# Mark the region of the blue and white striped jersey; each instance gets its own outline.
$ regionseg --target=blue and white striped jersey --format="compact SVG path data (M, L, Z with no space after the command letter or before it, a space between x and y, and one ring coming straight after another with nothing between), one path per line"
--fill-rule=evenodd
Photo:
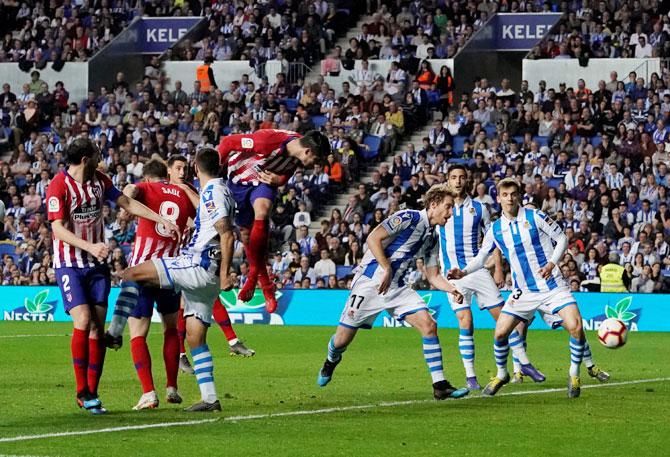
M567 285L559 269L555 267L550 278L546 280L540 276L539 270L558 254L554 252L554 242L565 237L559 225L542 212L536 209L520 208L515 220L510 220L503 214L497 221L493 222L487 231L482 244L480 253L473 263L482 262L497 246L510 264L515 287L525 291L538 292L548 292ZM563 246L567 247L567 242L563 242ZM470 266L467 271L471 272Z
M445 275L450 269L455 268L463 269L471 259L478 255L480 237L490 225L490 214L486 205L467 197L461 205L454 204L451 217L444 226L438 226L437 231L439 242L439 259L441 270Z
M219 266L221 254L219 236L215 226L216 222L225 217L233 217L235 204L232 194L222 179L211 179L201 191L195 221L195 230L188 246L184 249L184 253L192 256L193 264L199 265L209 271L215 273Z
M380 224L382 228L386 230L390 236L382 242L385 254L391 265L393 276L391 288L405 286L404 277L407 269L414 260L419 257L427 257L436 245L434 231L430 225L426 210L419 211L413 210L403 210L395 213ZM374 279L379 279L381 268L369 248L365 253L358 269L355 280L362 275Z

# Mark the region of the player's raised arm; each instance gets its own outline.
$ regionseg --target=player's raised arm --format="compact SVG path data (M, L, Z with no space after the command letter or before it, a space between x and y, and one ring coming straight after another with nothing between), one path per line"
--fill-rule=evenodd
M133 199L137 198L138 193L139 195L139 191L138 186L137 186L133 184L127 184L123 189L123 194L128 197Z

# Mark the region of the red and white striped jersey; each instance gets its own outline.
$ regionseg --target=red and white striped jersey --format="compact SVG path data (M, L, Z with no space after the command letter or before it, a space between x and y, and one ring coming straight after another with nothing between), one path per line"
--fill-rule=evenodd
M138 191L135 198L156 213L178 226L182 234L186 231L188 219L195 217L195 208L186 194L180 187L164 182L142 182L136 186ZM162 225L140 217L132 252L130 266L134 266L152 258L173 257L179 254L180 244L170 236L169 231Z
M92 179L82 184L77 181L64 170L51 181L47 191L47 208L49 221L62 220L64 227L71 231L78 238L93 243L104 242L104 230L102 216L102 207L104 202L108 200L115 202L122 194L113 184L109 177L97 170ZM55 268L68 267L82 268L98 266L101 262L89 253L62 241L54 237L53 243L54 253L53 263Z
M300 134L291 131L272 129L265 129L249 134L243 134L229 135L223 138L218 148L222 165L228 164L228 178L234 183L257 185L260 170L270 172L283 176L283 184L293 175L296 169L300 164L299 160L288 156L285 145L293 139L301 138Z

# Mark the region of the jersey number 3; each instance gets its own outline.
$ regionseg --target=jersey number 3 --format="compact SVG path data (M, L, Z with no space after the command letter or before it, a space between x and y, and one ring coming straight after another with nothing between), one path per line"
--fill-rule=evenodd
M174 202L170 201L164 201L161 205L159 209L158 214L165 219L175 224L180 214L180 209L178 205ZM163 224L157 223L155 228L158 234L164 237L170 237L171 235L167 228Z

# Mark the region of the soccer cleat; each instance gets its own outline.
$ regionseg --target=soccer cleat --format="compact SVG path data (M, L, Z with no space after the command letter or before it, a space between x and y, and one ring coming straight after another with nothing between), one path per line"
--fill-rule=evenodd
M186 354L181 354L179 360L179 369L183 372L187 374L194 374L194 370L191 365Z
M476 376L471 376L473 377L467 377L466 380L467 388L470 390L481 390L481 388L480 384L479 384Z
M239 355L245 357L251 357L255 355L255 351L252 349L246 347L243 342L238 340L237 342L229 347L229 351L231 356Z
M96 397L93 397L90 393L86 393L77 397L77 403L79 407L85 409L89 412L94 415L98 415L107 413L107 411L102 405L100 400Z
M181 404L183 400L182 399L177 390L175 387L167 387L167 391L166 400L168 403L175 404Z
M448 381L444 380L433 383L433 395L436 400L444 400L448 398L455 398L453 399L461 398L469 394L469 390L466 388L457 389L448 382Z
M592 366L587 368L588 372L588 373L591 377L595 378L602 383L608 382L610 378L610 374L598 368L598 367L594 365Z
M570 376L568 382L568 391L567 393L569 398L576 398L580 396L581 390L581 382L579 376Z
M505 378L501 379L496 376L496 377L491 378L491 380L486 386L483 391L483 395L493 396L499 391L502 386L510 382L510 376L506 374Z
M546 379L545 375L538 370L531 364L521 364L521 373L526 376L530 377L534 382L544 382Z
M335 367L340 363L341 359L336 362L331 362L330 360L326 359L323 366L319 372L317 380L317 384L321 387L325 387L331 380Z
M278 304L275 294L276 290L274 283L271 283L261 288L265 299L265 306L266 310L270 315L276 311Z
M116 336L116 337L112 335L108 332L106 332L104 336L105 345L107 348L117 350L121 348L123 344L123 339L122 335Z
M133 410L154 409L159 406L159 400L155 391L149 391L151 392L144 393L141 397L136 406L133 407Z
M256 276L250 273L248 276L246 281L241 289L239 290L237 298L243 302L248 302L253 298L255 290L257 280Z
M184 409L185 412L207 412L220 411L222 410L221 405L219 400L214 401L216 402L209 403L202 401L191 406L191 407Z
M520 372L514 372L510 382L514 384L519 384L523 383L523 374Z

